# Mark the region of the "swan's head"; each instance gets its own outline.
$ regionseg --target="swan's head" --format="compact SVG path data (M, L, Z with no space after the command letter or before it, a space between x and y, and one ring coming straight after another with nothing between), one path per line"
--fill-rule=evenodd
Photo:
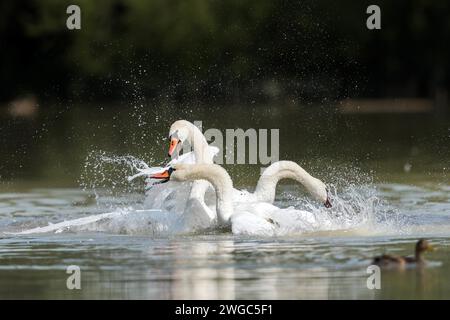
M194 166L194 165L190 164L186 164L180 163L181 164L176 164L168 168L162 172L151 174L150 177L152 179L157 179L161 180L161 183L169 181L169 180L174 181L178 181L180 182L185 181L192 180L191 175L192 170Z
M149 178L158 179L162 182L166 182L170 180L179 182L199 180L206 180L212 184L215 188L219 187L223 189L232 188L232 181L225 169L218 165L214 164L191 164L177 163L167 168L162 172L151 174Z
M150 179L156 179L161 181L158 183L163 183L167 182L172 179L171 178L172 174L175 169L171 167L168 168L163 171L148 175Z
M326 185L320 180L315 178L313 178L314 180L312 184L311 185L311 189L310 191L313 196L319 201L324 204L326 208L331 208L332 206L328 189Z
M169 147L168 156L172 157L174 153L178 153L182 145L186 141L190 142L191 130L191 126L193 126L191 123L185 120L178 120L173 123L170 128L169 133L169 139L170 143Z

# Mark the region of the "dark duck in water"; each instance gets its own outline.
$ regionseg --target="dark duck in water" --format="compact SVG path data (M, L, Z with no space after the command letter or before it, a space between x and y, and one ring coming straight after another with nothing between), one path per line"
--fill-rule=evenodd
M375 257L373 261L373 264L377 265L384 268L403 268L407 266L421 266L425 265L425 260L423 256L425 252L429 251L433 251L434 249L428 241L424 239L420 239L416 244L415 251L415 256L400 256L385 254Z

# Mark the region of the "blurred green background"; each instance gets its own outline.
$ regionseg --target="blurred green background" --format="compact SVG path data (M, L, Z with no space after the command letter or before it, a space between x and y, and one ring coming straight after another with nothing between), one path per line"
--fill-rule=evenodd
M71 185L78 184L88 156L92 151L103 151L118 155L132 154L153 163L165 161L167 131L171 122L180 118L204 121L204 128L280 128L280 156L320 168L321 164L362 166L366 171L377 170L378 176L400 177L406 174L432 175L446 181L450 159L450 136L448 91L450 86L450 2L442 0L432 1L417 0L377 1L381 9L381 30L367 30L366 25L368 1L299 1L213 0L89 1L28 0L24 1L1 1L0 6L0 176L3 185L19 181L34 181L38 183ZM68 30L66 9L72 3L81 7L81 30ZM349 110L341 107L346 100L350 105ZM377 108L390 98L386 108ZM363 109L369 103L376 108ZM411 99L399 103L394 99Z
M37 94L41 99L58 98L105 100L122 99L123 84L118 78L134 79L140 83L143 95L149 98L167 98L182 102L188 100L243 102L264 98L264 83L271 79L278 83L283 94L303 102L355 96L387 96L432 97L438 88L448 89L449 81L450 4L446 0L427 1L421 0L377 1L382 13L382 30L370 31L366 28L366 10L372 1L307 1L205 0L171 1L162 0L140 1L135 0L87 1L28 0L24 1L2 1L0 9L1 72L0 79L2 86L0 99L6 101L22 93ZM66 27L66 7L71 4L80 5L82 15L82 30L69 31Z

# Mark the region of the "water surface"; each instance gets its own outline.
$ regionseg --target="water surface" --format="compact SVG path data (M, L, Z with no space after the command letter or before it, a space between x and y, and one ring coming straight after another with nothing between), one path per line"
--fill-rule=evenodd
M272 106L248 108L222 108L218 106L199 108L167 108L162 112L137 106L112 108L97 105L87 108L46 108L34 119L1 119L0 188L0 298L62 298L211 299L409 299L450 299L450 121L429 115L392 115L344 116L325 110ZM7 233L116 210L142 209L144 205L143 181L139 179L131 184L125 180L131 169L120 156L131 155L157 166L165 161L167 132L170 123L179 118L203 121L204 128L280 128L280 158L296 161L315 176L336 187L333 223L337 230L306 233L273 238L243 238L224 231L203 234L161 236L145 233L145 225L131 216L114 228L95 226L85 231L65 230L59 233L14 236ZM367 268L373 256L384 253L412 254L415 242L421 237L429 238L438 249L426 256L432 263L424 270L382 271L381 290L368 290L367 285ZM281 207L294 206L306 209L309 204L303 190L291 183L283 183L278 191L276 204ZM253 187L258 177L261 165L227 165L236 187ZM68 265L79 265L82 275L82 290L67 290ZM99 161L99 155L109 157L115 161Z
M270 238L246 238L223 233L155 237L128 230L110 232L64 232L57 234L18 236L3 235L0 241L0 298L78 298L189 299L327 299L450 298L450 255L449 218L450 206L449 185L438 187L431 185L419 187L400 184L383 184L378 187L380 196L388 199L395 211L390 211L400 222L398 231L383 222L377 224L378 230L370 230L363 224L353 229ZM90 200L89 194L76 189L59 189L31 189L26 192L1 194L0 232L13 231L82 216L99 213L102 207ZM417 237L428 237L439 250L427 255L432 264L424 270L382 271L382 290L368 290L366 283L368 275L366 269L374 255L389 252L397 254L411 254ZM82 274L82 290L68 290L66 268L70 265L80 266ZM282 188L282 195L291 194L295 189L288 185ZM281 206L289 201L280 196L277 203Z

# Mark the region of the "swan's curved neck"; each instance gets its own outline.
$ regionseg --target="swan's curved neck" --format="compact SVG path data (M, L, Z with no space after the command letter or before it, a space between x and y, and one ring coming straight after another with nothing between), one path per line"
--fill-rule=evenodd
M196 165L186 165L187 169L187 173L180 179L185 180L200 180L198 179L206 180L212 184L215 190L216 198L216 209L218 217L218 222L221 224L228 224L233 213L232 199L233 191L233 184L231 179L226 170L218 165L212 164L198 164Z
M294 162L290 161L279 161L274 163L265 170L258 181L256 188L254 193L258 200L259 201L272 203L275 199L276 187L279 181L283 179L293 179L306 187L309 192L314 193L315 183L316 179L307 173L304 169Z
M191 147L195 155L196 163L201 164L213 164L213 157L209 151L209 147L205 137L199 128L186 120L185 124L187 128L189 133L187 137L187 140ZM202 181L195 181L192 186L190 191L189 198L192 199L204 199L205 193L209 187L209 183Z
M191 123L187 121L186 125L188 128L189 132L187 140L191 147L194 153L197 163L201 163L212 164L213 160L209 151L208 144L203 134L198 127Z

